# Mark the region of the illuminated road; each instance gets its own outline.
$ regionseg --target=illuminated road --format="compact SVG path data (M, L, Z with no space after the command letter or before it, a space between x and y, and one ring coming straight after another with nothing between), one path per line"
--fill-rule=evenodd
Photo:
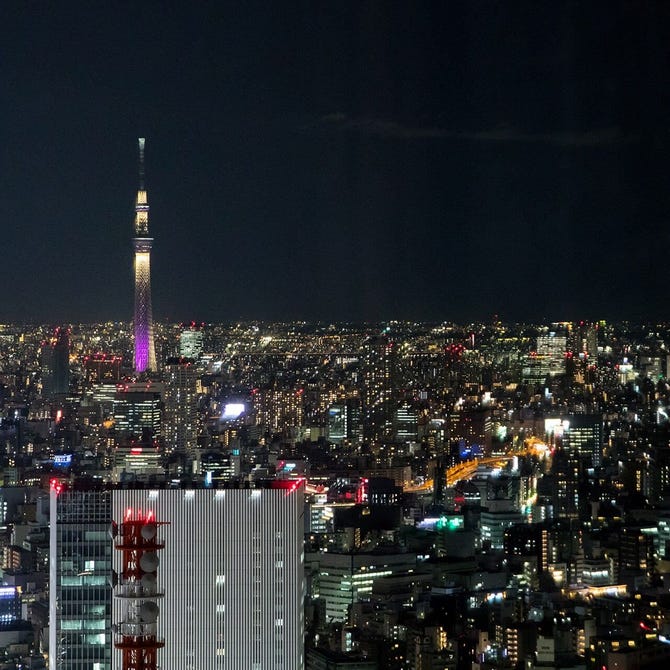
M516 453L510 452L503 456L499 456L477 459L460 463L449 468L446 472L445 482L447 487L453 487L458 481L471 479L476 473L479 466L486 466L494 468L503 467L515 456L532 455L538 455L542 456L546 453L547 447L542 441L535 437L531 437L524 441L524 450ZM405 487L404 491L414 493L430 493L433 489L433 479L428 479L426 482L418 486Z
M472 478L476 472L479 466L502 467L514 456L499 456L477 459L457 464L448 469L445 474L445 483L447 487L453 487L458 481ZM415 486L405 487L403 491L413 493L428 493L432 492L434 482L432 478L421 485Z

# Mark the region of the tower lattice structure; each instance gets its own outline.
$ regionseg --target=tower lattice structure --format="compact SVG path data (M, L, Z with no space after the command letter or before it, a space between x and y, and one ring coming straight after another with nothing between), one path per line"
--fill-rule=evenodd
M147 370L156 370L156 363L154 343L151 295L150 262L153 239L149 235L148 221L149 217L149 208L145 186L144 173L144 156L145 138L139 138L139 187L136 199L134 228L135 236L133 240L135 255L135 297L134 320L134 367L137 372L143 372Z

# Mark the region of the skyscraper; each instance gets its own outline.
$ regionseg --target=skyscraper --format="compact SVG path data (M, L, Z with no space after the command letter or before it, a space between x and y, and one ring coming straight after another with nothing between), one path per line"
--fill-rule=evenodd
M114 401L114 420L118 440L127 441L134 438L138 443L150 444L156 436L160 434L163 417L163 409L162 394L164 389L162 384L156 383L130 383L118 385Z
M69 366L69 351L70 347L69 336L69 329L65 327L57 327L51 339L43 343L40 355L43 374L43 392L44 396L66 395L69 390L70 371Z
M197 444L197 374L192 359L175 357L167 360L165 369L166 383L164 400L165 408L165 416L162 429L167 449L171 451L179 451L188 453L193 457Z
M50 670L115 670L122 667L122 654L139 640L157 649L157 662L161 667L188 670L222 670L242 668L250 670L303 670L303 601L304 597L303 530L304 489L300 481L270 481L254 488L197 489L146 489L116 488L96 491L68 490L56 481L52 483L50 541ZM146 525L138 535L151 542L157 533L155 552L135 535L140 545L129 562L127 552L132 550L124 527L129 521ZM139 569L153 574L156 579L140 579ZM128 598L133 596L135 612L129 607Z
M202 355L203 349L203 333L202 326L192 322L182 327L179 339L179 355L186 358L198 359Z
M57 328L55 334L55 339L53 347L53 393L61 395L66 395L69 391L70 370L69 365L70 344L68 328Z
M134 320L134 367L137 372L143 372L147 370L156 370L156 363L153 332L151 294L150 267L150 260L153 238L149 237L148 220L149 208L144 180L144 156L145 138L139 138L139 187L136 200L134 229L135 235L133 240L135 253L135 297Z
M363 402L364 418L364 432L366 437L373 440L391 437L395 396L396 368L397 359L395 344L385 335L371 337L364 343L361 360L361 378L362 386L361 393Z
M591 467L601 465L603 446L603 420L601 415L573 415L566 416L563 422L566 429L564 433L563 444L564 448L577 452L582 459L587 459Z

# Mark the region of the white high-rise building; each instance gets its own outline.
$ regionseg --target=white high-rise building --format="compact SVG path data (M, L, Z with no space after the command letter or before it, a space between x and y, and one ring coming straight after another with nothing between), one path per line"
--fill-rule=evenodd
M169 358L166 363L165 370L166 381L164 399L165 415L162 428L166 446L169 451L177 450L193 454L196 447L198 431L197 422L197 374L192 359L176 358Z
M537 336L537 354L542 363L542 369L546 376L554 376L565 373L565 360L567 345L567 339L565 335L559 335L553 331L545 335Z
M203 331L193 323L183 329L179 337L179 354L183 357L197 359L202 355L203 349Z
M50 670L121 670L123 653L113 645L122 643L122 632L140 624L127 624L128 598L115 597L125 585L127 551L118 550L126 519L146 519L146 526L157 525L153 594L148 596L143 581L134 588L139 607L144 597L158 606L157 618L141 625L164 646L157 651L158 667L191 670L229 670L240 668L252 670L303 670L303 645L303 516L304 488L301 483L272 481L255 488L185 489L140 489L118 488L102 491L59 491L52 487L50 570ZM115 541L109 531L117 528Z

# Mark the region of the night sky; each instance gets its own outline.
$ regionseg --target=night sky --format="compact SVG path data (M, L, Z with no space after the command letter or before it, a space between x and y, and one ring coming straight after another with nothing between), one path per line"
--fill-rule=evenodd
M670 3L662 2L350 2L28 2L9 0L0 5L0 221L2 233L2 292L0 320L53 322L131 319L133 306L132 231L138 136L147 137L146 166L154 245L151 271L156 320L306 319L311 320L488 320L495 313L505 320L667 318L670 233Z

